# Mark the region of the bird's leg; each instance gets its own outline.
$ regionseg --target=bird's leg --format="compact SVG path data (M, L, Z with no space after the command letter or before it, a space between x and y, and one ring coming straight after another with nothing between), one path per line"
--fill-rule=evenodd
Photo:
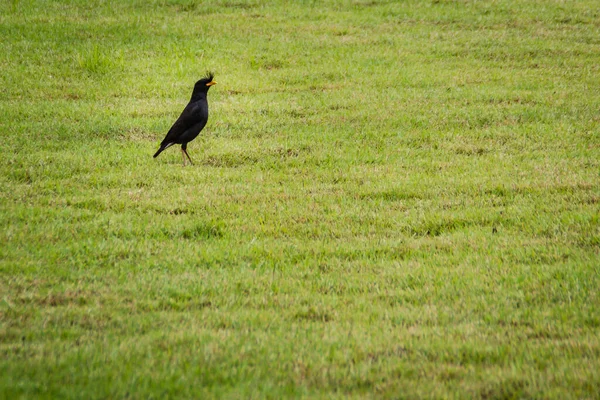
M194 165L188 153L187 154L187 150L184 148L182 149L184 153L187 157L190 163L190 165Z
M185 151L182 147L181 149L181 152L183 160L183 166L187 165L186 164Z

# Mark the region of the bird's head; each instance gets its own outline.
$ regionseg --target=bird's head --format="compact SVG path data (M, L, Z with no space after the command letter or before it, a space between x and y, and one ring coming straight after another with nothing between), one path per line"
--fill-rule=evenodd
M217 83L214 79L214 74L210 71L205 77L196 82L194 89L194 93L201 92L202 92L206 93L211 86L217 84Z

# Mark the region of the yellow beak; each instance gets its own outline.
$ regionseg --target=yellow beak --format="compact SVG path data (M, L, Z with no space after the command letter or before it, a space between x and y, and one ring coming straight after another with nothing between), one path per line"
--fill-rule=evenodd
M213 80L213 81L210 82L206 84L206 86L210 86L218 84L217 83L217 82Z

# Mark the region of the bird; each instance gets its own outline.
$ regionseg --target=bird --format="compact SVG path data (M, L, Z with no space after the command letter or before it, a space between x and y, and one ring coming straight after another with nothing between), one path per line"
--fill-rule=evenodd
M198 136L208 121L208 110L207 93L211 86L218 84L214 79L214 73L208 72L206 76L196 82L189 102L173 125L160 145L160 147L153 157L155 158L164 150L176 144L181 144L181 149L184 167L186 164L186 156L192 166L193 163L187 151L187 144Z

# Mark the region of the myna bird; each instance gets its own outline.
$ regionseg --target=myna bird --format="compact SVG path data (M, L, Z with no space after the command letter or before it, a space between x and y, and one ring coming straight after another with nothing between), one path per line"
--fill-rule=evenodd
M162 142L158 151L154 154L154 158L158 156L161 152L175 144L181 144L181 148L184 166L186 162L185 156L193 164L191 159L186 150L188 143L197 137L200 132L205 126L208 120L208 110L207 93L210 87L216 84L213 73L208 73L206 77L196 82L190 101L171 128Z

